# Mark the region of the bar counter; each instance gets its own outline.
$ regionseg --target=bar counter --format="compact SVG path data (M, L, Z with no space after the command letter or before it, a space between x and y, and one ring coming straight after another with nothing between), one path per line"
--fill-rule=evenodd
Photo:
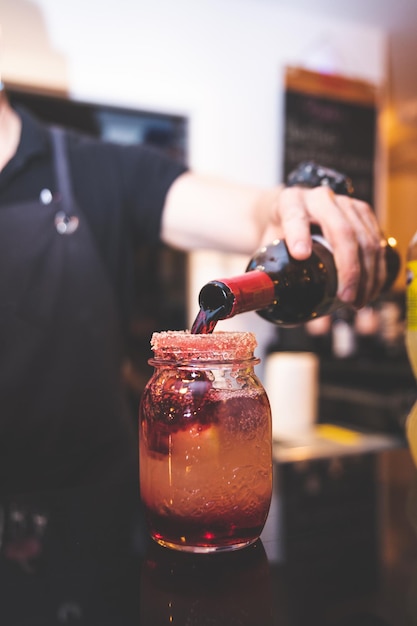
M413 465L407 448L396 440L375 437L370 441L360 440L360 449L349 440L339 441L331 448L321 443L321 455L305 445L289 452L287 447L275 446L275 488L270 514L262 536L256 544L235 552L210 555L187 554L160 547L149 539L140 502L137 481L120 478L104 483L3 498L0 505L0 624L7 626L160 626L411 626L417 624L417 489Z

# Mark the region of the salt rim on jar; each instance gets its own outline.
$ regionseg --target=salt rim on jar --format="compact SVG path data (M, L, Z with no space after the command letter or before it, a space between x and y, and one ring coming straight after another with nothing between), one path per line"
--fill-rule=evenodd
M156 359L175 361L197 360L202 361L224 361L245 360L253 358L253 353L257 343L254 333L248 332L232 332L220 331L209 334L193 334L189 331L163 331L153 333L151 340L151 346Z

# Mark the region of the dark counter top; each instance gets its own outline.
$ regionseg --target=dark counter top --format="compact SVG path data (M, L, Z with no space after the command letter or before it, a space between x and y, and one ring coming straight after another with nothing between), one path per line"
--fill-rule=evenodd
M0 503L0 624L7 626L52 626L57 625L98 626L316 626L410 626L417 623L417 550L413 526L413 513L417 517L417 483L413 482L413 469L406 449L366 456L371 488L375 479L376 527L360 537L342 530L331 536L325 545L317 529L325 529L330 517L318 518L334 499L333 486L327 489L332 498L325 499L322 491L320 508L311 508L311 498L318 486L310 478L316 474L322 481L326 471L340 472L340 467L321 465L307 474L305 464L293 467L293 473L287 476L290 501L301 483L307 485L310 500L296 510L315 514L313 534L313 517L298 520L296 535L281 530L283 504L286 498L282 484L282 466L276 465L276 491L266 529L257 544L240 551L211 556L183 554L160 547L149 540L135 480L124 480L69 489L9 497ZM365 540L368 535L378 548L358 562L352 542ZM332 523L335 529L342 513L341 500L351 492L350 485L345 480L338 489L338 509ZM349 524L367 514L360 504ZM329 557L339 549L337 562Z

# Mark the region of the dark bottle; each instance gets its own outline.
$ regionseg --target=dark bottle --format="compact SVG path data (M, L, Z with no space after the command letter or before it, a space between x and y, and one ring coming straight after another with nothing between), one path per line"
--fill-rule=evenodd
M228 318L240 313L256 310L259 315L267 320L279 325L290 326L303 323L321 315L330 313L335 302L337 290L337 275L332 254L320 235L313 235L313 249L311 257L304 261L295 260L290 255L284 240L278 240L265 247L261 248L251 260L245 274L230 278L212 281L203 286L199 295L200 312L192 328L192 333L212 332L217 321Z
M305 261L296 260L290 255L285 240L277 240L259 250L250 261L246 269L246 273L239 276L208 282L201 290L199 296L200 312L192 327L192 333L208 333L212 331L219 320L226 319L243 312L255 310L263 318L278 325L291 326L301 324L320 316L330 313L344 304L337 300L337 274L332 251L317 227L312 226L312 255ZM353 190L350 179L335 171L310 163L304 163L288 176L287 185L310 187L327 184L338 194L351 195ZM390 288L396 277L399 269L399 255L395 249L386 245L387 278L384 289Z

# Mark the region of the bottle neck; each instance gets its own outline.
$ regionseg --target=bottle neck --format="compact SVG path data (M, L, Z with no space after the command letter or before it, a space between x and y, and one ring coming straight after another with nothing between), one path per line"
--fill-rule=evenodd
M200 306L203 310L218 311L218 319L226 319L245 312L254 311L268 307L274 300L274 283L268 274L260 270L253 270L241 275L229 278L212 281L206 284L200 291L199 300Z

